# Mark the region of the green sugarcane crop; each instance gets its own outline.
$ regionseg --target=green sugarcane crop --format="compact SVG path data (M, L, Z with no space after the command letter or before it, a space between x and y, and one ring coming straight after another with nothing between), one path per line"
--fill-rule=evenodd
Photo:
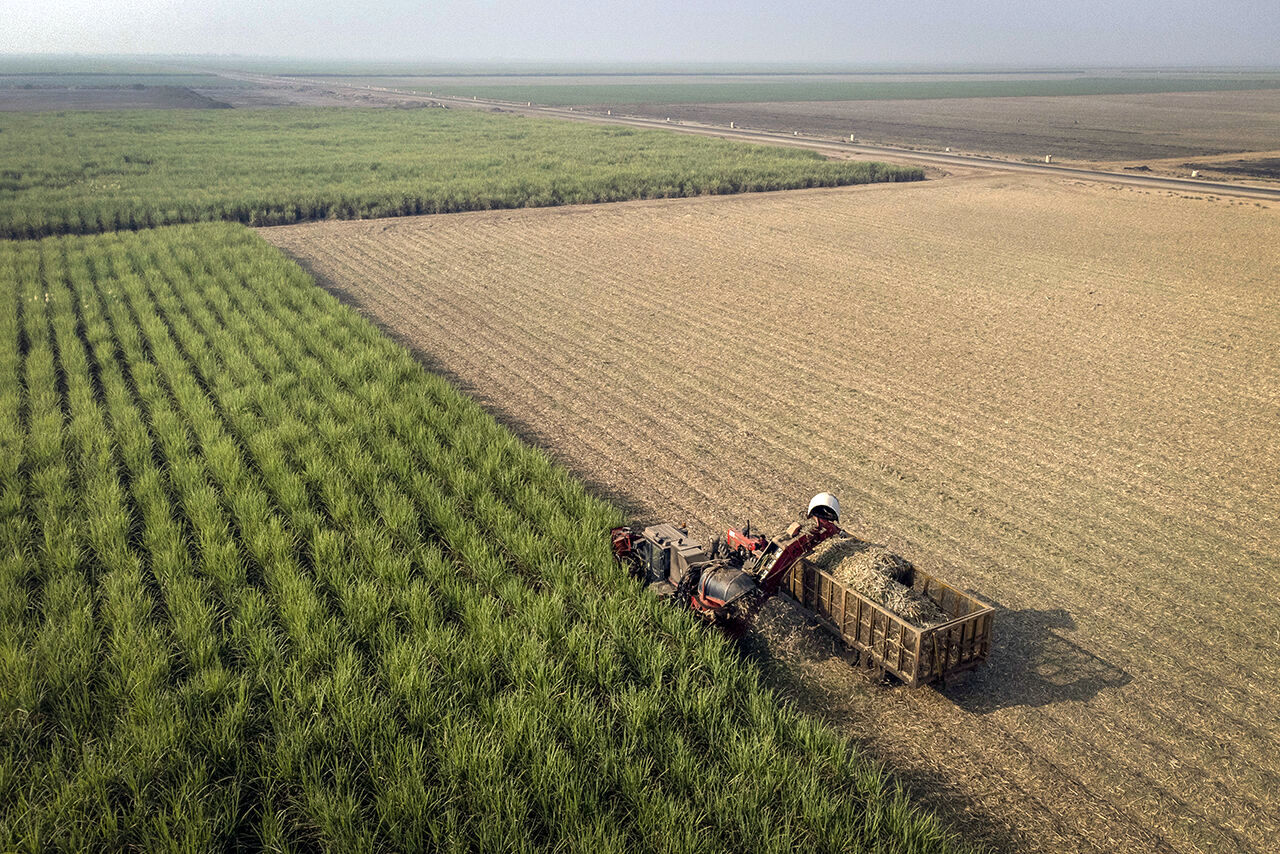
M97 113L0 113L0 237L19 238L143 229L165 224L223 220L263 226L332 218L347 219L740 192L922 179L922 169L874 163L828 160L813 152L675 134L450 110L377 111L293 108L256 111L156 111Z

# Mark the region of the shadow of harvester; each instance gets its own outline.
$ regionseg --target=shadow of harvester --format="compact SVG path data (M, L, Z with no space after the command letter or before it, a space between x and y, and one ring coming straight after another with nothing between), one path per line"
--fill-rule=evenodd
M992 654L985 666L971 678L947 687L945 694L960 707L975 714L987 714L1001 709L1019 706L1039 707L1066 701L1086 701L1105 689L1117 688L1129 683L1132 676L1054 630L1072 630L1077 626L1070 614L1063 608L1040 610L1028 609L1013 611L998 606L994 620L995 638Z

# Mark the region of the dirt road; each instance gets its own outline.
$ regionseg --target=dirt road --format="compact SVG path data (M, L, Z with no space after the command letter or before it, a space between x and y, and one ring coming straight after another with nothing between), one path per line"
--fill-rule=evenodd
M778 603L771 605L751 646L780 690L867 746L961 828L1006 850L1054 852L1271 852L1280 833L1280 474L1280 255L1280 212L1261 203L1199 200L1091 182L1005 174L918 184L299 226L262 232L510 424L641 518L689 520L704 536L749 517L757 527L790 517L812 493L829 488L843 500L848 527L997 602L996 646L988 666L944 691L877 687L853 672L828 638Z

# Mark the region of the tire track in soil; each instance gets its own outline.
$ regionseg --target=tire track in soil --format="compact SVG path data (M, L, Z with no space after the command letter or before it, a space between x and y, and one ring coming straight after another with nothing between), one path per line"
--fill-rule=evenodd
M687 518L705 532L734 520L780 518L803 490L835 483L859 505L849 526L1007 604L991 663L945 695L869 687L784 607L772 605L761 624L762 642L790 652L765 663L800 704L845 728L935 797L944 814L976 833L996 824L1033 850L1265 850L1277 813L1275 654L1263 632L1278 604L1273 589L1280 531L1263 498L1279 497L1270 424L1279 396L1273 255L1236 256L1222 248L1276 245L1275 214L1157 197L1122 200L1104 189L993 179L950 186L876 188L633 204L271 229L263 232L576 471L622 497L642 515ZM795 312L758 325L750 314L812 299L805 285L856 295L845 317ZM826 394L814 356L830 354L858 383ZM1038 674L1047 650L1067 651L1064 686ZM1093 419L1068 418L1063 409L1081 395L1088 378ZM1085 314L1085 283L1110 299L1106 316ZM946 360L925 358L936 351L974 362L969 376ZM1051 216L1061 234L1019 234ZM1213 568L1249 575L1232 586L1214 577ZM1033 300L1047 290L1060 305L1042 312ZM1093 661L1098 670L1072 682L1070 671ZM857 292L841 285L844 270L857 270ZM981 815L978 800L1001 805L1001 814Z

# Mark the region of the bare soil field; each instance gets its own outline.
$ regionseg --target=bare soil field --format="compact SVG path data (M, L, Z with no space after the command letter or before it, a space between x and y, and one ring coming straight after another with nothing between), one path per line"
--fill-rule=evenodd
M854 670L830 638L775 600L743 646L798 705L839 725L967 834L1010 852L1272 852L1280 835L1280 297L1280 212L1271 207L1036 177L980 176L918 184L292 226L261 232L505 420L643 520L686 520L703 536L750 518L757 529L783 524L820 489L842 498L845 526L996 604L995 647L988 665L939 691L877 685Z
M1280 156L1243 158L1232 160L1217 160L1185 164L1184 168L1197 168L1206 173L1260 177L1275 180L1280 180ZM1280 152L1270 152L1275 155Z
M1274 149L1280 136L1280 89L1258 91L881 101L636 105L618 106L614 112L727 125L731 120L740 127L842 136L852 133L866 142L965 152L1042 158L1049 153L1059 160L1101 162L1166 159Z

